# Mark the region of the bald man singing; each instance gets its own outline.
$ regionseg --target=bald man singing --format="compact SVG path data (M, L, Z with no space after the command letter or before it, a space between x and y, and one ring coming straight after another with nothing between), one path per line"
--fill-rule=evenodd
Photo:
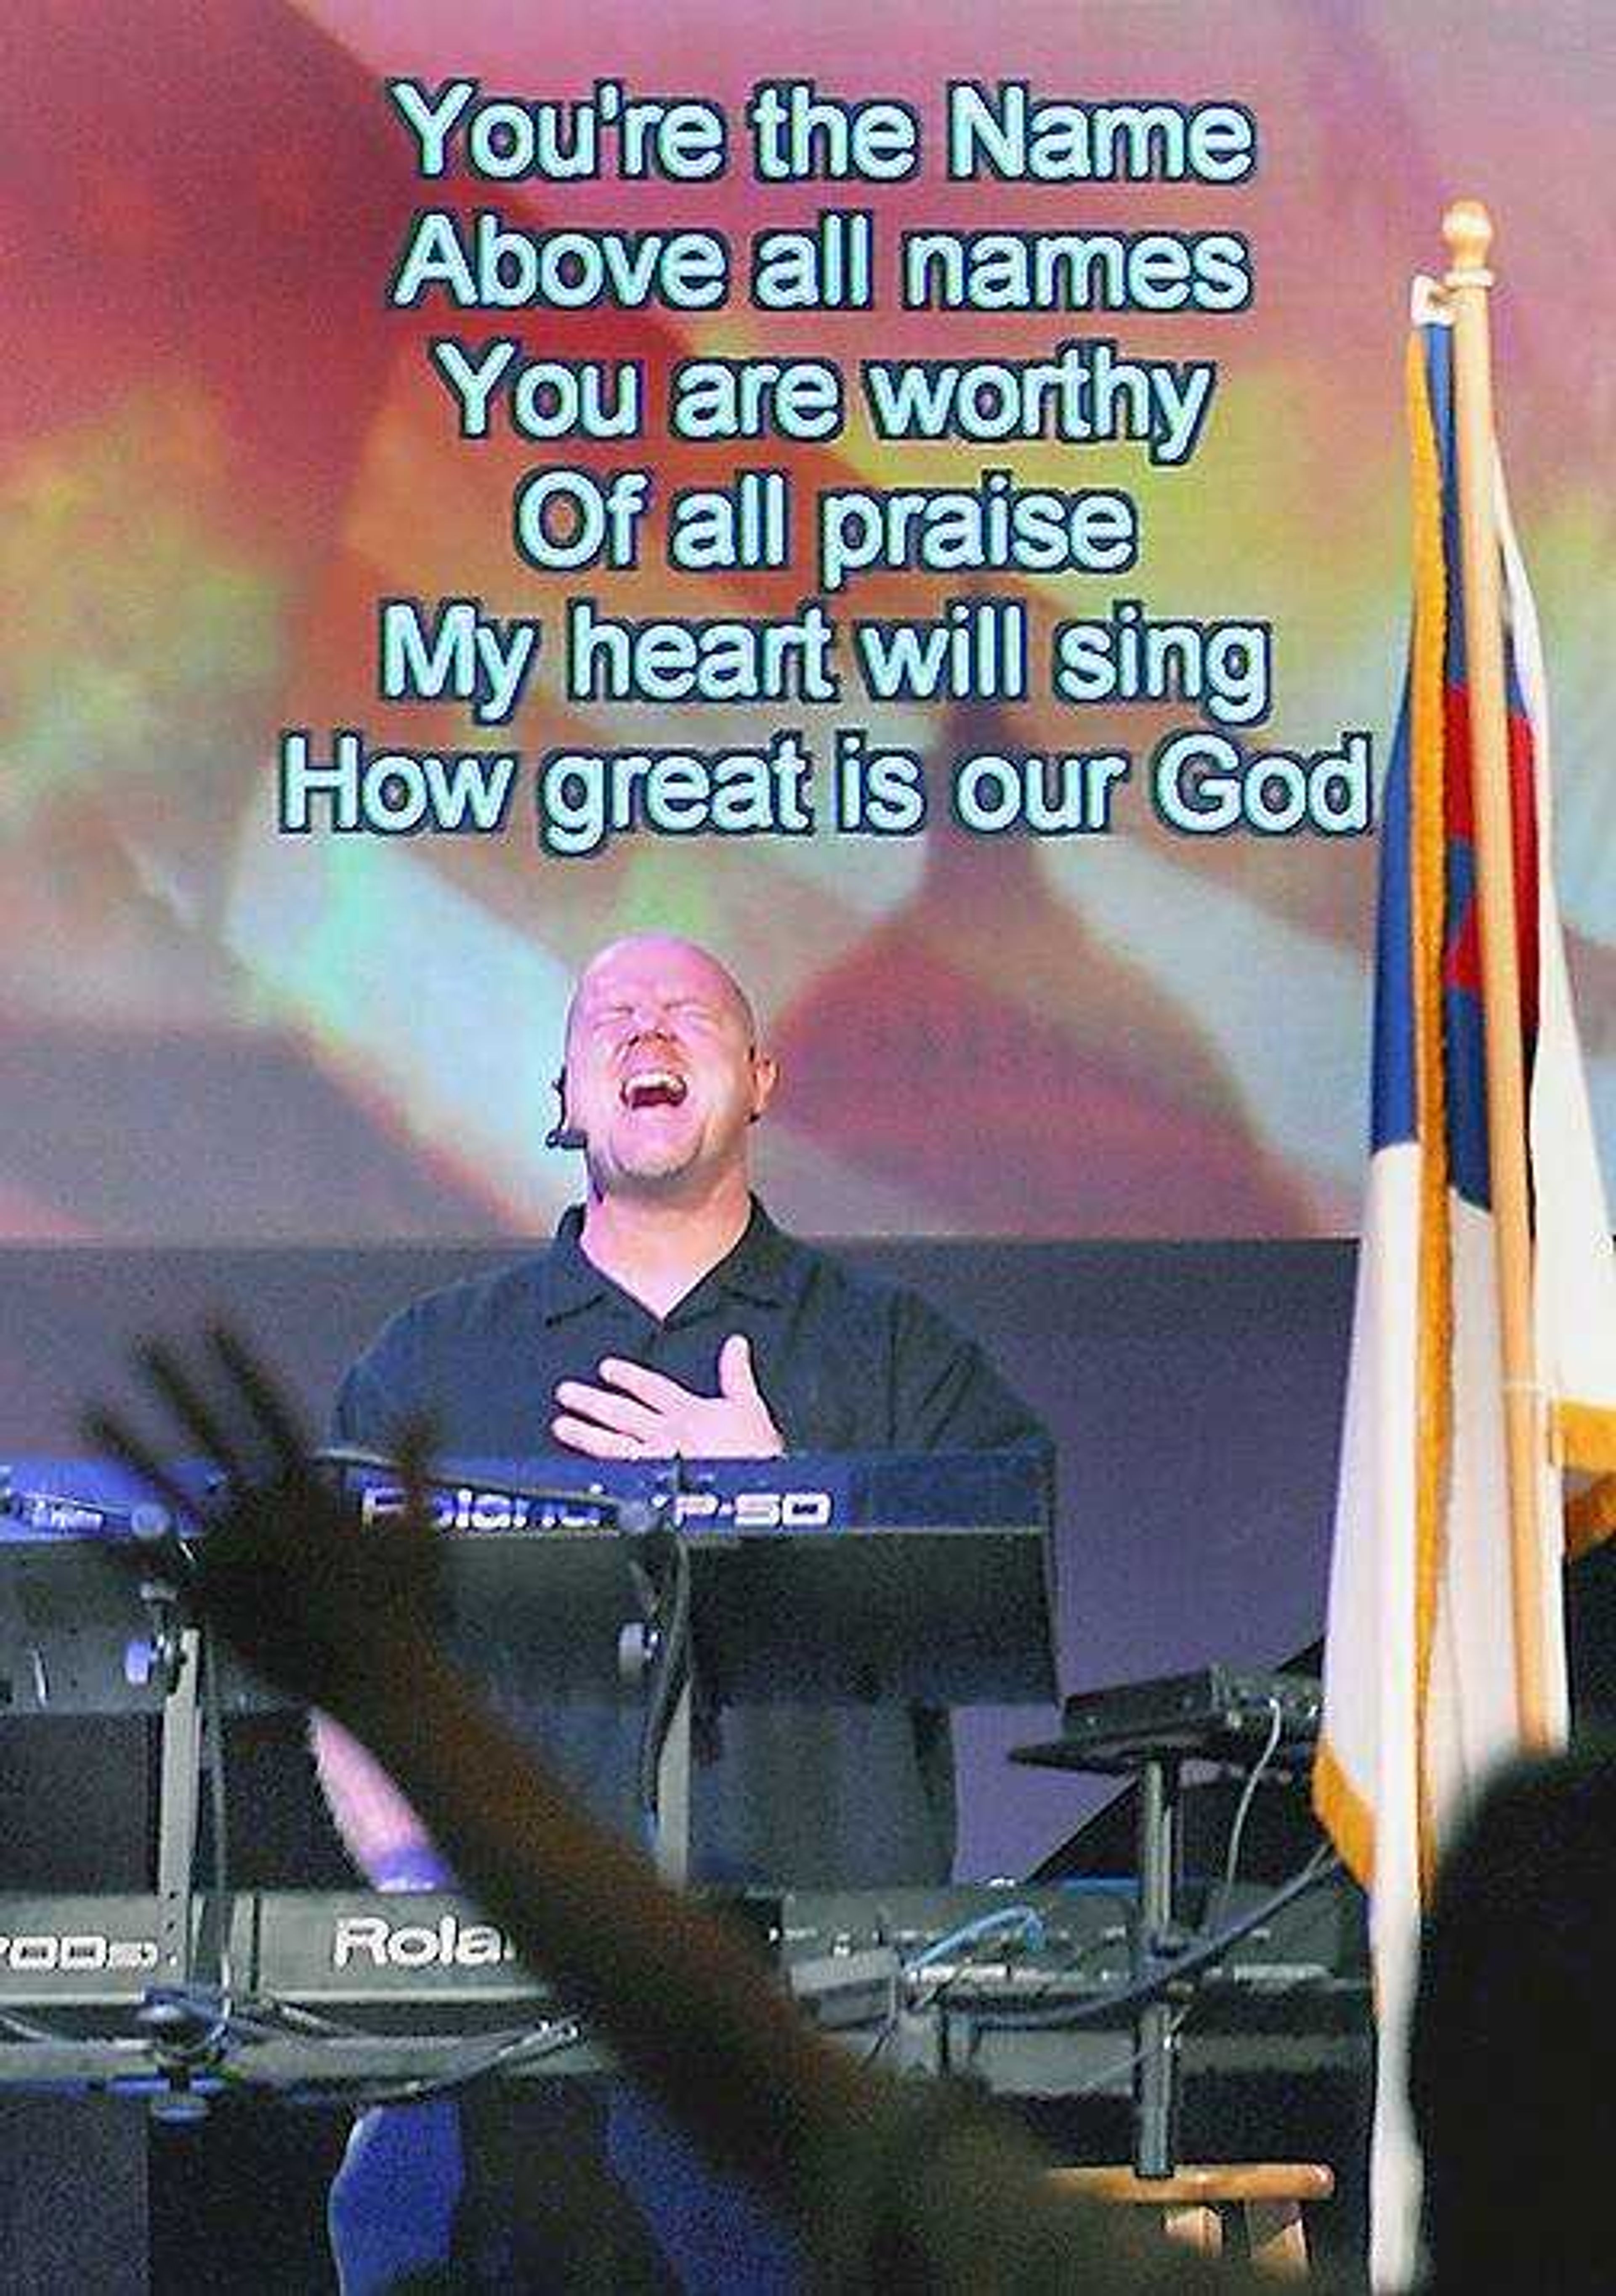
M778 1229L751 1191L751 1142L778 1082L747 996L715 955L680 938L644 934L605 947L582 972L567 1017L561 1133L583 1152L588 1186L545 1254L429 1296L396 1316L348 1375L335 1409L336 1440L384 1449L422 1412L447 1457L515 1460L561 1448L593 1458L766 1456L790 1450L956 1450L1042 1444L1042 1430L977 1350L915 1293L874 1281ZM488 2103L477 2133L452 2106L363 2121L333 2198L332 2223L346 2296L451 2260L460 2286L784 2290L794 2281L743 2197L665 2174L625 2173L639 2192L658 2187L659 2241L642 2243L638 2218L611 2205L578 2117L597 2108L552 2083L548 2098ZM775 1705L726 1710L699 1743L692 1799L695 1877L799 1888L936 1882L948 1878L954 1843L954 1777L947 1716L903 1707L816 1708ZM498 1678L489 1687L602 1816L628 1828L636 1823L636 1718L621 1707L546 1704L545 1685ZM316 1726L320 1775L337 1824L360 1866L382 1888L430 1888L447 1879L414 1815L350 1740ZM620 2108L612 2149L626 2162L646 2136ZM510 2125L525 2119L520 2196L513 2202Z

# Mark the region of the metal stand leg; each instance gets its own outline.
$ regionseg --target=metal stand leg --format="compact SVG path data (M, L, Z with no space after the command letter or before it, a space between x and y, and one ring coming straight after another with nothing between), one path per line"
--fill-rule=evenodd
M672 1517L682 1464L675 1461L666 1487L658 1492L652 1527L630 1535L631 1571L643 1617L623 1629L619 1641L619 1677L639 1685L646 1702L639 1786L642 1808L651 1823L651 1845L658 1870L668 1885L683 1890L690 1876L693 1684L689 1562ZM679 1685L670 1709L664 1705L671 1673ZM646 1775L653 1743L654 1770Z
M158 1873L159 1965L164 1982L185 1985L192 1976L192 1906L200 1795L201 1728L199 1698L201 1638L197 1628L186 1626L174 1633L171 1677L162 1709L157 1849Z
M1144 1761L1139 1776L1137 1832L1140 1900L1133 1956L1133 1981L1141 1983L1157 1972L1163 1949L1169 1945L1177 1895L1179 1846L1178 1809L1180 1764L1172 1757L1155 1755ZM1135 2021L1135 2169L1143 2177L1171 2177L1176 2167L1178 2095L1178 2064L1174 2009L1169 2002L1154 2000L1139 2011Z
M691 1781L693 1688L688 1669L659 1757L655 1861L661 1878L671 1887L683 1890L688 1881L691 1859Z
M693 1688L688 1646L682 1654L669 1642L675 1610L667 1579L656 1579L642 1562L636 1562L636 1576L645 1616L620 1629L618 1659L619 1680L638 1689L645 1703L640 1760L639 1801L655 1864L669 1886L683 1890L690 1874ZM670 1709L663 1710L668 1666L682 1666L683 1680ZM646 1772L654 1741L654 1769Z

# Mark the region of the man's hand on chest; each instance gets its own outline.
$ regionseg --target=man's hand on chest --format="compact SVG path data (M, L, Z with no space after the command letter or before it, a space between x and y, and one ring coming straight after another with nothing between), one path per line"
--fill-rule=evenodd
M771 1457L785 1447L756 1381L749 1341L734 1332L723 1343L718 1361L718 1392L711 1396L694 1391L665 1374L626 1357L606 1356L598 1365L598 1385L567 1378L554 1390L557 1410L550 1432L563 1447L602 1458L644 1456Z

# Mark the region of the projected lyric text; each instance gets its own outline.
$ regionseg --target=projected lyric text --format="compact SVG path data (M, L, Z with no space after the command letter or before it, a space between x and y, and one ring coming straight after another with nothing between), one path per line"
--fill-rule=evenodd
M276 824L285 835L530 835L546 856L586 860L623 836L911 838L941 817L974 836L1104 837L1135 816L1180 836L1359 837L1374 826L1372 736L1349 726L1308 745L1264 738L1277 701L1276 614L1218 594L1174 545L1168 598L1151 549L1157 532L1218 515L1200 459L1226 414L1220 337L1254 307L1258 277L1240 204L1259 166L1258 120L1238 101L1088 100L1014 78L954 80L923 96L834 93L806 78L759 79L735 105L701 93L645 94L610 78L570 96L504 93L460 78L389 82L384 98L422 191L384 285L437 450L474 471L475 533L428 552L449 584L404 578L374 598L370 660L333 724L285 726L279 737ZM956 723L991 726L991 742L951 740Z

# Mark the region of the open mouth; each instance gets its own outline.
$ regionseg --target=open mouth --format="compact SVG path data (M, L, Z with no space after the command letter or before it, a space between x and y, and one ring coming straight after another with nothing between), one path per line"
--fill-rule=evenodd
M620 1087L619 1097L624 1106L632 1111L660 1108L677 1108L685 1102L688 1088L685 1079L670 1070L643 1070L625 1078Z

